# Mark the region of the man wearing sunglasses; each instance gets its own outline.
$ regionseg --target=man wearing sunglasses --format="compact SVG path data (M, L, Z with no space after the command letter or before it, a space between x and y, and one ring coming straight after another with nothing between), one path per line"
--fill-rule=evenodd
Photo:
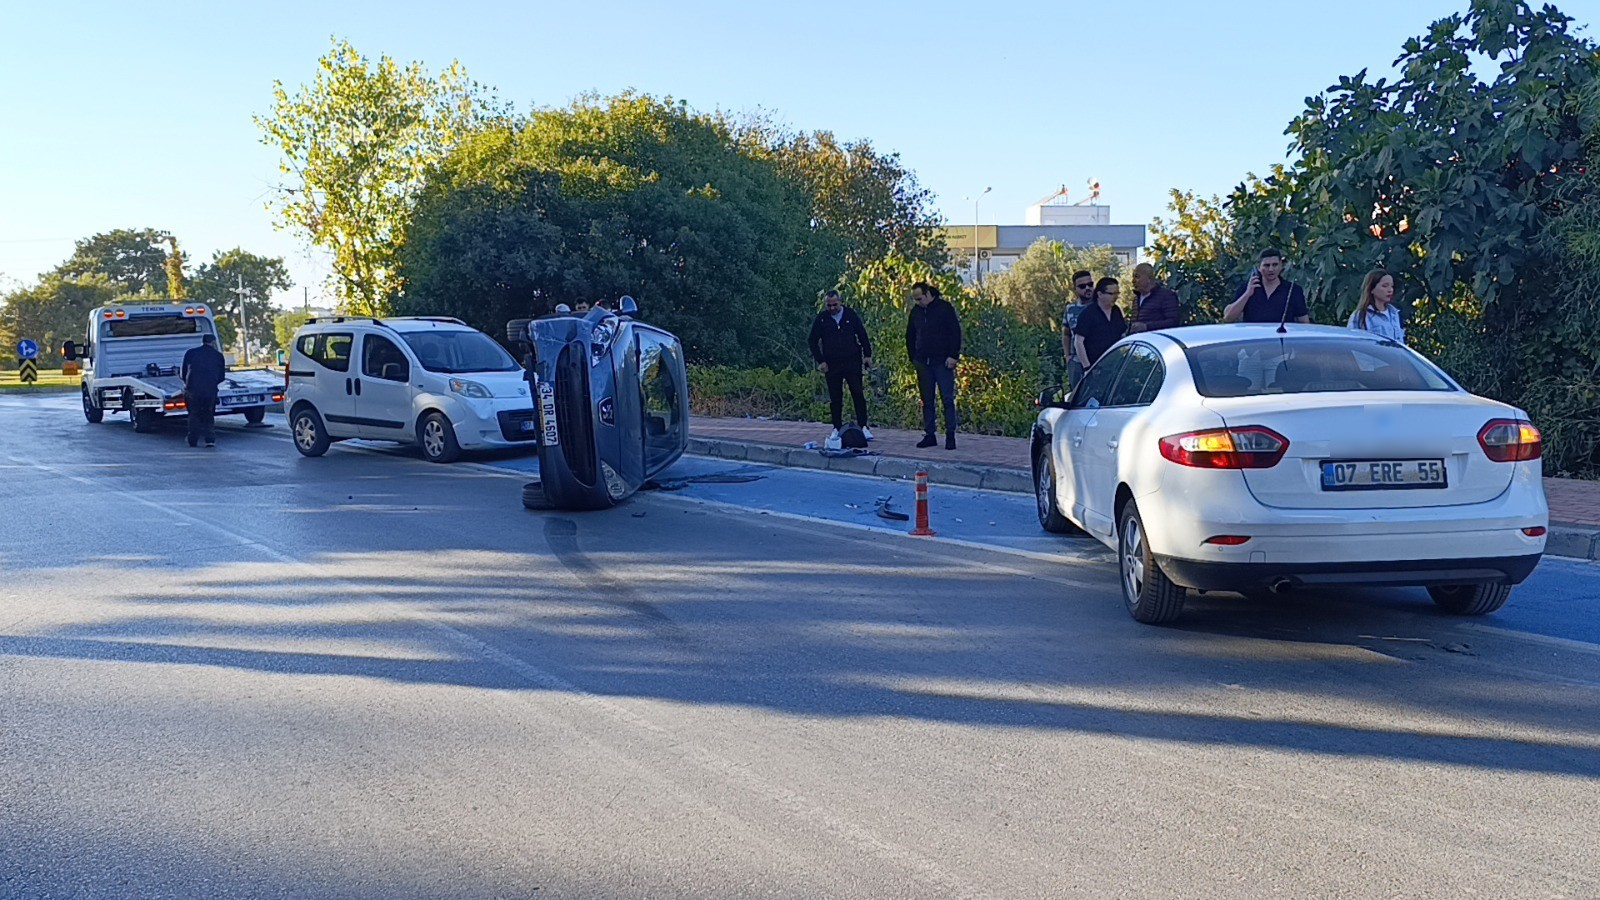
M1072 277L1074 295L1073 302L1066 307L1063 314L1061 334L1063 354L1067 364L1067 379L1066 390L1070 391L1082 378L1084 370L1074 349L1073 334L1082 312L1094 303L1094 291L1095 281L1089 270L1078 270Z

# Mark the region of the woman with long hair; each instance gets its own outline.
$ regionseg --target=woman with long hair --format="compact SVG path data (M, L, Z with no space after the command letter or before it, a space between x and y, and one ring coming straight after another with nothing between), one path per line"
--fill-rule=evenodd
M1393 302L1395 287L1393 275L1381 269L1374 269L1365 276L1358 305L1348 321L1348 327L1355 330L1363 330L1399 343L1405 344L1405 333L1398 308Z

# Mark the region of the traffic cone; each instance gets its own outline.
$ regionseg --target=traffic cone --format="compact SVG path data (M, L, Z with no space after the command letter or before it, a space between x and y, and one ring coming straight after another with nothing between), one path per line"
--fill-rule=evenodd
M928 497L928 477L926 471L918 471L916 475L915 491L916 505L916 511L915 528L909 533L914 536L933 536L937 534L929 526Z

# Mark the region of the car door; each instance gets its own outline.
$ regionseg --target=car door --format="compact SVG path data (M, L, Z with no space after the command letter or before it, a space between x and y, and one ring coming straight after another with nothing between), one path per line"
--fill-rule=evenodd
M357 435L356 402L350 365L355 338L354 331L301 333L296 343L296 354L291 356L291 366L287 374L291 382L313 405L322 419L329 435L333 437L353 437ZM298 365L295 355L303 357L309 365Z
M1085 429L1082 449L1086 479L1084 499L1087 510L1085 527L1093 533L1109 536L1115 529L1115 497L1121 471L1119 460L1128 424L1143 408L1146 389L1151 380L1162 378L1162 366L1159 354L1154 348L1141 342L1125 346L1125 357L1103 404Z
M1056 454L1058 506L1079 524L1087 526L1088 507L1085 501L1092 482L1085 471L1090 462L1086 454L1085 441L1087 430L1108 398L1126 351L1122 346L1109 351L1089 369L1069 400L1067 409L1061 417L1053 444Z
M390 337L374 332L366 332L361 337L360 357L361 365L355 383L358 432L362 437L389 440L411 440L413 435L412 408L413 391L410 381L412 363L402 348Z

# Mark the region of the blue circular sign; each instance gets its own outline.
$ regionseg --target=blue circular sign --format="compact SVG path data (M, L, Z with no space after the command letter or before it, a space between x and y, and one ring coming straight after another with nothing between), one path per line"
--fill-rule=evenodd
M37 357L38 353L38 346L34 341L27 339L23 339L18 342L17 348L20 359L33 359Z

